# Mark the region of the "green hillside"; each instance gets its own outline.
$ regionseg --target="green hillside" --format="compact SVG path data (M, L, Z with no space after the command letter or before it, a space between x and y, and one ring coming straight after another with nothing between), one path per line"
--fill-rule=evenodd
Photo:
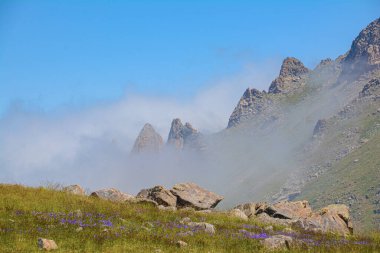
M40 252L37 246L37 239L41 237L55 240L59 248L54 252L267 252L260 242L268 235L282 232L281 227L276 227L268 232L254 220L244 221L219 213L199 213L192 211L160 211L153 206L146 204L116 203L85 196L78 196L59 191L55 191L42 188L30 188L14 185L0 185L0 252ZM304 241L313 244L291 250L293 252L303 252L306 247L312 252L374 252L380 250L380 236L343 238L316 234ZM192 235L184 237L180 234L189 230L178 221L184 217L189 217L195 221L203 221L213 224L217 230L215 234L197 231ZM188 246L181 248L175 245L178 240L186 241Z

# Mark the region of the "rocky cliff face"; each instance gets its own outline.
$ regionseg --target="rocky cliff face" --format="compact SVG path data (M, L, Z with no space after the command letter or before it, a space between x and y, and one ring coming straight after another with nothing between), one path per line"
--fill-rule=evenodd
M251 117L260 113L271 104L271 100L268 95L265 91L262 92L256 89L247 88L234 110L229 119L228 128L235 126L246 120L250 119Z
M135 142L132 151L130 152L135 154L140 153L157 153L162 149L163 145L163 140L161 136L157 133L153 127L153 126L148 123L144 125L144 126L140 132Z
M292 57L288 57L283 61L280 72L279 76L272 82L269 88L269 93L288 93L298 88L303 84L302 79L304 79L306 75L310 70L304 66L302 62L297 59Z
M342 60L343 68L342 72L342 76L346 78L351 77L357 77L371 70L380 68L380 18L371 23L363 30L360 33L352 43L351 47L346 57Z
M171 127L168 138L167 145L176 149L180 150L182 149L196 139L199 134L197 130L193 128L191 124L186 122L184 126L179 118L177 118L172 121Z

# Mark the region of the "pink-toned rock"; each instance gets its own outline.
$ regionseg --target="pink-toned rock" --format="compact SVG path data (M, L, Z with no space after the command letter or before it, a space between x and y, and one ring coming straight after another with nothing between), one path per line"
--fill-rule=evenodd
M51 240L43 238L38 238L38 242L37 243L39 248L47 251L54 250L58 249L58 247L54 240Z

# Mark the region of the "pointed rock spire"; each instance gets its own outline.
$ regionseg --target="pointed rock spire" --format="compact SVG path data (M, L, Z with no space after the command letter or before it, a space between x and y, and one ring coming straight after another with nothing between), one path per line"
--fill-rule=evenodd
M151 124L147 123L146 123L140 132L134 144L133 148L131 152L134 153L158 153L161 149L163 145L163 140L161 136L157 133Z
M229 119L227 128L229 128L238 125L242 121L247 119L257 114L266 107L266 92L262 92L258 90L253 88L254 89L247 88L243 94L237 105L234 110Z
M193 126L189 123L185 123L185 125L183 125L180 119L178 118L177 118L172 121L171 127L168 138L167 144L176 148L177 149L183 149L187 141L193 137L193 136L198 134L198 131L192 127Z
M293 57L287 57L283 62L281 68L279 76L272 82L269 88L269 93L287 93L296 89L300 86L299 82L309 71L309 69L305 67L301 61Z

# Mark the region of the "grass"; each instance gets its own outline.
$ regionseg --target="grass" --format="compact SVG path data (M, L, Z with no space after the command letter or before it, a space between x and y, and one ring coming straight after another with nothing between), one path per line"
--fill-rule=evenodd
M244 221L220 213L204 214L186 210L173 212L167 211L161 211L150 205L144 204L116 203L84 196L76 196L63 192L40 188L30 188L17 185L0 185L0 252L40 252L37 246L37 239L41 237L55 240L60 248L55 252L267 252L261 243L263 237L283 233L280 227L275 226L273 231L266 231L263 225L254 220ZM347 239L323 235L314 235L303 233L294 236L306 242L309 252L380 252L380 235L365 237L352 237ZM178 222L184 217L189 217L194 221L205 221L215 225L217 232L213 235L195 230L194 235L184 237L179 234L190 229ZM189 243L186 248L178 248L175 244L179 239ZM303 247L290 250L294 252L305 252Z

